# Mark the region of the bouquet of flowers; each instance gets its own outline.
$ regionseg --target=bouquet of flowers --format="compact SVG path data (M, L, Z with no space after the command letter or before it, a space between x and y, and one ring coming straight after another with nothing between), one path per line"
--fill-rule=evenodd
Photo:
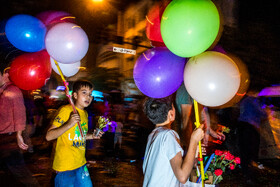
M96 127L102 130L103 128L108 126L112 124L111 123L109 119L110 118L103 117L105 116L100 116L98 120L98 127Z
M210 164L208 168L208 170L210 170L214 177L213 180L213 184L217 184L222 181L223 178L222 175L228 167L230 170L234 170L236 166L236 165L240 164L240 158L233 155L228 151L215 150L215 157Z
M109 118L104 117L106 116L100 116L98 120L98 125L96 127L95 136L96 136L98 135L100 131L105 131L102 129L107 128L112 124L109 119Z

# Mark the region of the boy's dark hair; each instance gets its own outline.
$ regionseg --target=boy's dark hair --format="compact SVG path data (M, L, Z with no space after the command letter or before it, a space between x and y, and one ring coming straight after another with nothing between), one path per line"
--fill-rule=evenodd
M169 97L161 98L147 98L145 101L143 106L144 106L143 110L146 115L150 121L154 124L158 124L162 123L167 120L167 116L169 111L172 110L172 106L173 102L172 101L172 97L168 96Z
M73 93L76 92L76 93L83 87L87 87L91 89L93 88L93 84L90 82L86 80L78 80L74 82L73 87Z

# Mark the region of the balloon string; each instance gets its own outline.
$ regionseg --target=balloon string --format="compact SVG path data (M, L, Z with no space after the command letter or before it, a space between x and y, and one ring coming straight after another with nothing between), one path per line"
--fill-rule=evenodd
M69 90L68 85L59 66L58 62L54 59L55 65L56 65L61 77L64 84L65 88L66 95L73 109L74 114L77 114L78 113L76 109L73 101L70 94L69 95ZM81 126L79 122L77 122L77 124L79 129L80 135L81 133L82 140L84 140L84 134Z
M204 186L204 181L205 179L204 172L203 159L202 154L201 141L199 141L199 150L200 164L201 172L202 186ZM195 124L197 128L201 125L200 123L198 109L198 105L196 100L194 100L195 117L196 121Z

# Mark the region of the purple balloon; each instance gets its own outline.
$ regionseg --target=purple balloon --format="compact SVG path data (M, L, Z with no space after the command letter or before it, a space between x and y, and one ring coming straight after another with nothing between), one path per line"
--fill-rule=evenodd
M226 54L226 52L220 45L216 45L211 51L214 51L219 52L225 54Z
M137 60L134 67L134 73L133 71L134 80L139 90L144 94L150 97L155 98L161 98L166 97L170 95L176 91L180 86L183 80L184 73L184 69L186 58L179 57L171 52L165 47L155 47L143 53Z

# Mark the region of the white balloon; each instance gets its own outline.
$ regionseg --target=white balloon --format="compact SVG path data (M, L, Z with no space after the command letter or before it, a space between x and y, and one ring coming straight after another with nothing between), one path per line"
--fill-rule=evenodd
M54 26L48 31L46 35L45 40L46 49L50 56L55 59L61 63L69 64L75 62L80 61L86 54L88 50L89 45L89 41L87 36L83 29L79 26L75 24L71 23L59 23Z
M207 51L191 58L190 58L185 67L184 74L184 83L189 94L194 99L199 103L203 105L212 107L221 105L229 101L235 95L239 88L240 84L240 73L238 68L234 61L230 58L224 54L217 52L211 51Z
M77 62L69 64L63 64L59 62L58 63L59 66L62 72L65 77L70 77L75 75L79 70L81 63L80 61ZM52 68L56 73L60 75L60 74L56 65L53 58L51 56L50 59Z

